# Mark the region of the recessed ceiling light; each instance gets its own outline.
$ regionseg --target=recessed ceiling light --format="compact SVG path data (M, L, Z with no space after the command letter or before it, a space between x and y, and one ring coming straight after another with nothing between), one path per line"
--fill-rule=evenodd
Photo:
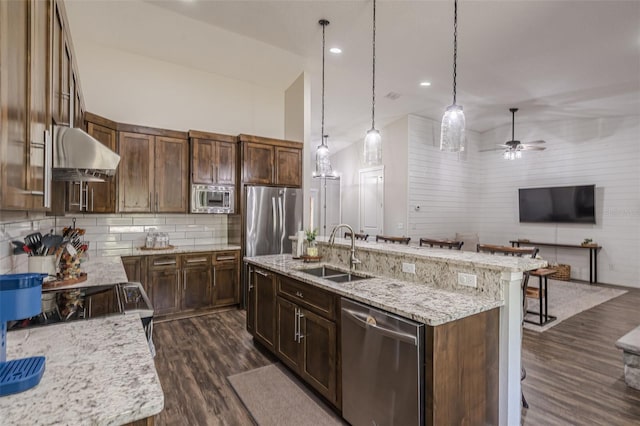
M420 83L420 86L426 87L431 86L431 82L425 81L424 81Z
M342 49L341 49L337 47L333 47L329 49L330 52L335 54L339 54L342 53Z

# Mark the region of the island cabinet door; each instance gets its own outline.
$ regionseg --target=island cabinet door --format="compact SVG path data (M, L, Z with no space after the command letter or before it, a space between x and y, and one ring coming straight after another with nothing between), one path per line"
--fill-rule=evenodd
M275 325L276 295L276 289L275 278L273 274L269 272L256 268L255 273L254 289L255 295L255 338L261 343L271 350L275 351L275 339L276 329Z
M302 356L302 367L300 372L301 376L319 392L330 401L337 404L337 343L336 324L307 310L300 309L299 317L299 338Z
M207 255L192 255L183 257L182 284L182 310L191 310L212 307L212 277L210 265L210 257Z
M156 315L165 315L179 311L180 307L180 300L181 280L179 268L176 256L154 256L150 261L148 280L151 288L151 299L154 309Z
M276 304L277 326L277 337L276 352L280 359L291 368L299 372L301 369L302 355L301 346L299 343L299 319L298 317L300 308L296 305L283 298L278 295Z

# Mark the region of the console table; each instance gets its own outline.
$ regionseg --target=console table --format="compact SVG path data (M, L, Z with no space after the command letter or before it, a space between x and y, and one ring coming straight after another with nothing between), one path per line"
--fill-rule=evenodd
M520 247L521 244L536 246L544 246L560 248L568 248L585 249L589 250L589 262L590 270L589 283L597 283L597 256L598 252L602 247L596 244L580 245L564 244L560 244L530 241L526 240L510 240L512 247Z

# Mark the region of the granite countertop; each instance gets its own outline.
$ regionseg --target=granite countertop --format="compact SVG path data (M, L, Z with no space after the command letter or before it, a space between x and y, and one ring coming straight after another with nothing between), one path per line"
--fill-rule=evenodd
M408 245L385 243L381 242L356 240L355 247L359 250L365 250L388 254L416 256L434 261L446 262L451 265L456 265L472 267L478 267L502 271L517 272L522 272L537 269L547 265L546 261L539 259L526 258L514 256L499 256L483 253L426 247L421 247L417 245ZM346 246L351 247L351 239L335 238L335 245L342 247ZM328 237L318 237L318 242L324 245L328 245Z
M204 252L226 251L237 250L241 249L240 245L220 244L212 244L210 245L184 246L178 246L168 249L147 249L135 248L131 250L131 254L126 254L130 256L159 255Z
M82 321L78 321L22 330L12 331L7 334L7 360L42 355L46 357L45 372L38 386L24 392L0 398L0 424L58 425L118 425L153 416L163 410L164 396L139 316L135 315L121 315Z
M310 275L299 270L306 268L314 268L324 265L324 263L314 263L310 264L297 260L292 259L291 255L271 255L267 256L245 257L245 262L291 277L309 284L338 294L428 325L435 326L503 306L505 302L483 296L460 293L436 288L432 285L419 283L411 283L393 279L376 277L365 280L343 283L337 283Z

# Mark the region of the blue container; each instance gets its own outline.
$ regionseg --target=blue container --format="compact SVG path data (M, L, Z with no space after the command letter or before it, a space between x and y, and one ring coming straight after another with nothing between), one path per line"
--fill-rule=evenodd
M41 299L42 281L46 274L30 273L14 274L0 275L0 397L6 395L24 391L33 387L38 384L45 370L45 360L43 356L20 359L6 362L6 322L26 318L37 315L41 312Z
M32 273L25 273L21 274L16 274L0 275L0 322L3 322L28 318L37 315L41 312L41 299L42 281L46 274Z

